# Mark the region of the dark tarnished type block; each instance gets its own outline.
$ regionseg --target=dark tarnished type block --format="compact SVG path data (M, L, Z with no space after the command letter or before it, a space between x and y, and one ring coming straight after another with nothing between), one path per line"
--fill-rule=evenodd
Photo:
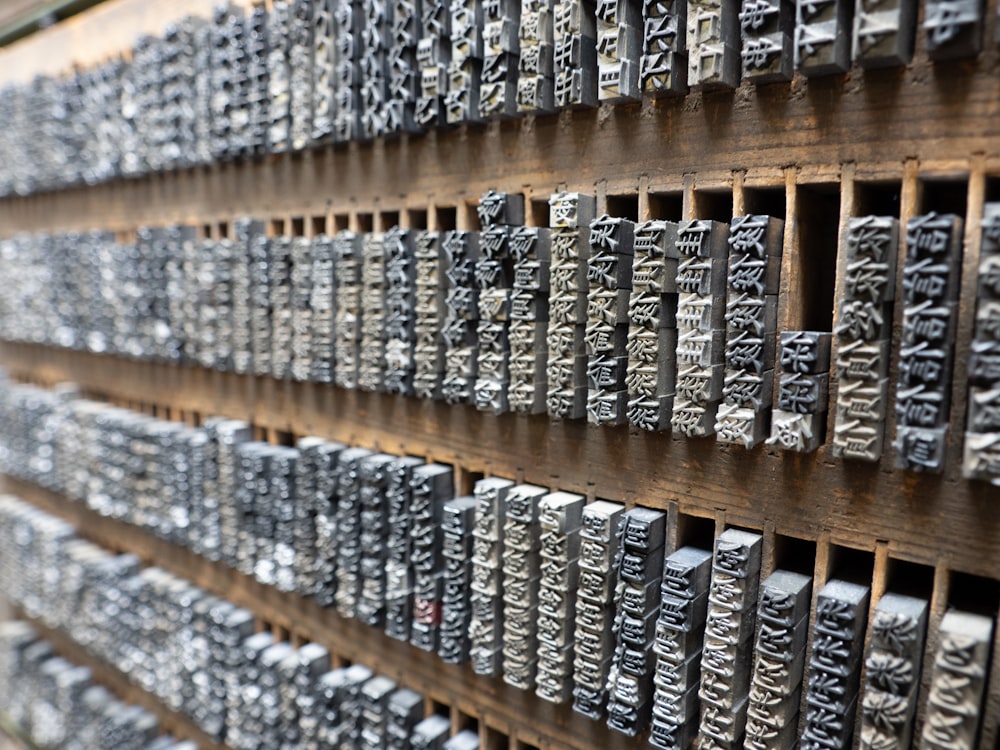
M719 409L714 427L718 441L740 444L749 449L767 437L770 429L770 408L773 385L774 340L777 314L776 293L782 248L784 223L779 219L763 215L747 215L733 218L728 239L730 251L726 311L725 379L727 383L754 381L750 400L746 386L725 388L723 404Z
M787 750L794 745L799 708L812 582L809 577L780 569L761 583L757 617L758 622L748 704L745 747L757 750Z
M997 323L1000 312L1000 273L1000 203L988 203L984 206L979 267L975 331L970 347L967 369L970 384L963 464L963 474L966 478L987 480L995 482L1000 478L1000 465L997 460L997 448L1000 444L1000 412L998 408L998 394L1000 390L1000 328ZM950 327L938 316L927 315L928 322L933 323L942 336L950 336ZM952 307L932 309L947 315L948 320L955 314Z
M870 591L868 587L834 579L823 587L817 598L816 617L811 634L812 654L809 662L806 695L806 716L800 742L803 748L826 748L831 740L841 746L849 744L853 730L863 643Z
M713 562L701 664L702 674L698 691L701 702L701 720L698 743L719 747L738 747L742 740L746 723L751 646L750 641L754 630L755 610L760 572L762 539L760 535L729 528L717 538Z
M977 56L981 49L983 32L983 4L977 0L931 0L926 7L923 25L927 38L926 42L929 56L935 60L943 60Z
M851 50L851 27L854 2L850 0L796 0L795 57L796 69L808 76L823 76L846 72L850 68Z
M688 84L693 87L712 88L734 88L739 84L741 67L740 46L740 29L739 8L737 3L718 0L689 0L687 11L687 26Z
M897 439L895 443L897 467L939 473L943 470L944 448L950 402L952 342L946 332L953 326L960 274L962 219L954 215L932 213L912 218L907 227L907 257L903 274L904 304L904 322L896 396ZM940 310L929 316L929 307Z
M836 372L840 379L833 439L834 456L871 462L878 461L882 454L885 415L884 410L858 410L855 394L886 378L889 359L889 329L892 318L892 302L896 276L896 260L899 238L898 221L891 217L867 216L849 219L847 242L847 276L844 293L839 306L840 313L834 333L837 343Z
M928 601L887 592L877 604L873 613L871 625L872 637L866 660L867 676L862 695L862 709L861 746L866 749L889 746L906 747L910 746L927 625Z
M939 629L939 642L935 653L927 704L927 712L919 742L920 750L936 750L946 748L969 750L974 746L981 719L981 707L994 624L991 618L950 609L943 617Z
M791 79L794 67L795 4L792 0L743 0L739 15L742 35L742 67L743 77L755 83L760 84Z
M867 69L885 67L904 66L910 62L913 52L917 11L917 4L911 0L856 0L853 36L853 58Z

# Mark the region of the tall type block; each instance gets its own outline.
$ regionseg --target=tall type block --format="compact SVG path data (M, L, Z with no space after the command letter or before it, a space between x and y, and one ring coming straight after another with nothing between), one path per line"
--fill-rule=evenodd
M518 113L534 112L539 113L549 112L555 109L554 86L554 0L520 0L520 16L518 30L518 38L520 50L518 61L518 73L516 95Z
M268 18L267 30L269 43L268 54L268 92L269 96L267 142L267 150L272 153L283 153L291 148L291 82L292 70L290 62L292 17L292 4L286 0L278 0L272 5Z
M360 64L362 11L359 0L334 0L334 49L335 55L334 78L334 95L335 109L333 129L333 137L336 142L346 142L359 138L361 105L360 98L360 83L361 79Z
M677 373L671 424L673 430L689 437L701 437L713 434L718 410L723 393L723 369L725 349L725 291L727 279L727 246L729 227L719 222L694 220L679 223L676 246L679 256L676 281L678 290L676 367Z
M806 76L832 75L845 72L850 68L852 0L796 0L795 53L795 67Z
M411 535L412 519L411 515L413 471L425 463L417 457L400 457L393 460L387 467L387 480L385 493L387 505L387 526L385 572L385 633L391 637L403 641L409 641L412 619L413 591L413 569L411 563L412 540Z
M539 584L537 636L538 642L538 661L535 681L536 695L555 704L569 700L572 688L572 669L576 606L575 597L571 594L578 586L578 567L582 513L585 502L584 496L563 492L554 492L543 497L540 503L540 534L541 576Z
M655 666L652 717L650 744L660 750L683 750L689 747L697 732L699 719L698 688L701 668L702 634L706 620L712 558L711 552L693 547L683 547L667 557L664 562L654 646Z
M388 98L384 107L385 131L389 133L419 132L420 128L415 118L415 112L420 85L421 72L418 63L418 44L421 39L422 1L418 0L391 0L391 20L388 47Z
M510 254L512 258L514 278L510 309L509 343L510 347L508 401L511 410L532 414L544 413L546 409L547 385L547 343L551 262L551 229L522 226L512 229L509 240Z
M904 309L899 371L896 392L896 464L900 468L937 473L942 472L949 417L954 339L960 276L963 220L956 215L931 213L909 219L906 239L907 251L903 277Z
M770 432L770 409L773 392L777 303L782 247L783 221L759 214L733 218L730 228L726 311L725 315L726 333L723 402L717 413L715 429L719 441L740 444L749 449L763 440Z
M940 748L954 748L958 750L970 750L974 745L981 719L980 709L985 685L989 654L994 625L991 618L950 609L943 617L939 629L939 642L935 653L929 693L927 697L926 714L918 746L922 750L936 750Z
M449 125L470 121L475 122L480 120L480 105L479 101L484 52L483 42L484 14L482 0L451 0L450 11L450 33L451 49L447 67L448 87L444 98L445 120Z
M310 143L312 130L313 80L314 51L313 46L314 0L294 0L289 35L289 60L291 72L289 78L289 114L290 120L289 143L291 150L301 151Z
M596 25L598 97L601 101L618 102L641 98L641 91L639 85L639 68L642 43L642 3L638 0L596 0Z
M410 560L413 572L413 620L410 632L410 643L424 651L433 652L438 649L438 633L441 622L442 565L440 528L443 504L454 497L454 481L451 467L439 464L428 464L414 468L411 483L410 528L411 552Z
M584 506L580 536L579 578L576 593L576 629L573 651L573 710L597 721L603 717L608 697L607 685L615 643L613 628L614 622L614 597L617 584L617 573L615 566L620 548L617 530L625 509L621 504L599 500Z
M495 676L500 673L503 642L503 586L502 565L507 495L514 485L513 481L491 477L477 481L474 492L476 500L473 532L471 599L471 617L469 626L470 656L473 671L480 675Z
M878 747L903 748L910 746L917 700L928 614L928 601L892 593L886 593L874 609L871 627L872 636L866 662L867 675L862 695L862 708L861 747L865 750Z
M442 243L448 265L445 274L449 283L446 298L447 311L442 334L445 344L445 372L442 388L444 399L449 403L467 403L473 401L475 381L477 374L477 327L479 316L479 290L475 271L480 255L480 238L478 232L453 230L445 233Z
M360 13L362 20L359 38L360 42L358 68L360 78L359 95L360 113L358 137L366 139L378 137L386 132L385 116L389 98L388 85L388 52L391 5L384 0L360 0Z
M742 72L744 78L758 84L790 80L794 69L795 3L791 0L743 0L739 14L742 40Z
M388 535L388 516L389 508L387 490L391 468L397 458L388 454L376 454L363 459L359 464L361 482L360 491L360 532L359 537L361 549L360 570L361 584L356 609L356 618L368 625L381 626L384 621L387 581L386 577L388 553L387 543Z
M512 225L523 223L523 196L490 190L482 197L478 210L481 225L480 244L481 255L475 266L476 284L479 289L479 319L477 327L477 375L474 388L474 399L478 409L500 414L508 410L509 368L510 352L509 331L513 290L513 266L510 248Z
M779 358L780 369L778 391L778 405L772 416L771 435L767 442L787 450L808 453L817 449L825 434L825 417L827 408L831 334L813 331L782 331Z
M413 384L415 394L420 397L436 399L441 397L441 386L445 370L445 345L442 332L447 313L445 296L447 281L445 274L446 262L441 245L442 233L428 230L416 232L414 240L414 265L415 269L414 292L414 369Z
M549 308L547 386L547 409L551 418L578 419L585 415L587 398L585 332L586 327L588 282L587 277L587 261L589 256L588 227L593 219L596 204L594 197L576 193L556 193L550 197L551 252Z
M745 750L788 750L795 746L812 585L810 577L788 571L778 570L761 583L757 615L758 621L754 652L746 727Z
M312 239L311 248L311 265L310 274L312 286L309 301L311 315L310 326L311 348L310 367L308 378L314 382L333 383L334 358L335 315L336 307L334 269L335 264L333 239L325 234L319 234Z
M553 55L554 99L557 108L584 108L597 106L598 96L598 81L596 39L597 35L595 6L592 0L554 0L553 33L554 46Z
M693 87L712 88L734 88L739 84L741 67L740 46L740 28L739 9L737 3L720 0L688 0L687 17L688 84Z
M438 653L444 662L456 664L465 663L469 657L470 645L469 632L471 607L470 600L472 577L473 528L477 500L471 495L450 500L444 504L442 511L441 536L444 571L442 590Z
M336 66L336 26L334 17L336 0L317 0L313 4L313 31L311 55L311 87L312 91L309 114L309 138L313 143L322 144L332 139L336 109L335 94Z
M408 395L413 392L415 332L415 293L416 267L414 233L409 230L394 227L384 234L385 279L384 318L386 341L384 388L387 392Z
M293 237L291 241L291 272L290 276L291 290L290 298L292 310L292 356L290 371L292 378L297 381L308 381L312 367L312 310L311 306L312 288L312 244L310 239L305 237Z
M913 54L917 8L917 3L912 0L856 0L852 47L854 59L867 69L907 65Z
M541 569L539 515L541 498L548 493L547 489L535 485L522 484L511 488L506 497L502 568L503 582L503 678L506 683L523 690L529 690L534 686L538 656L537 631L540 567Z
M966 478L996 481L1000 474L1000 369L1000 274L1000 203L987 203L984 208L979 262L975 333L971 343L968 361L969 390L963 466L963 474Z
M870 592L868 587L833 579L827 583L817 596L816 617L811 635L812 651L809 663L805 702L806 714L799 745L806 750L815 750L833 745L843 747L850 744L853 731L863 644Z
M362 311L361 305L362 293L362 259L361 236L350 230L344 230L335 234L333 250L334 254L335 294L336 300L334 326L334 359L335 363L334 380L340 388L357 388L359 379Z
M368 232L361 236L361 342L358 361L358 388L370 391L379 391L384 389L386 371L386 347L387 331L385 323L387 286L385 248L385 235L380 232Z
M640 84L643 93L655 96L687 93L687 0L672 0L668 2L658 2L654 0L643 0L643 45L639 68Z
M878 461L882 454L888 394L889 339L895 286L898 237L898 221L891 217L868 216L850 219L848 227L846 282L835 330L837 343L835 369L839 382L837 395L833 450L835 456L872 462Z
M479 114L484 118L510 118L518 115L517 94L520 47L519 33L521 0L488 0L482 5L483 19L482 37L483 61L479 97Z
M628 309L632 278L632 260L635 224L631 221L605 215L594 220L590 226L587 277L589 286L585 335L588 387L587 413L590 424L624 425L627 417L627 394L625 383L627 366L626 341L628 333Z
M635 736L645 730L649 721L653 695L654 659L653 654L663 567L666 513L638 506L623 516L618 529L621 553L618 562L618 583L616 587L615 630L617 634L614 655L608 678L608 727L628 736Z
M701 661L701 675L698 694L701 704L701 721L697 743L700 748L735 748L742 744L745 731L749 693L748 686L761 558L762 537L758 534L728 528L716 539Z
M927 36L926 43L929 56L934 60L944 60L976 56L981 49L983 32L983 4L977 0L931 0L926 7L923 25L923 29Z
M371 451L360 448L349 448L338 454L338 500L336 512L337 555L335 604L339 614L344 617L353 617L357 615L358 602L361 591L362 573L361 562L364 551L362 544L362 462L373 455Z
M451 13L449 0L421 0L420 35L418 42L416 58L418 67L419 89L414 116L416 125L425 129L447 122L445 111L445 98L448 92L448 68L451 55Z

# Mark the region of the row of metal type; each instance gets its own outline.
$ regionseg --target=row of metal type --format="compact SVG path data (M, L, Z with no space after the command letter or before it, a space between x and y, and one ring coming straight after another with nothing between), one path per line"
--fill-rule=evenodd
M493 477L477 480L472 495L457 497L451 467L305 437L292 448L253 441L246 423L210 419L199 429L32 388L21 388L21 409L5 422L14 428L0 451L4 472L46 485L100 513L134 524L285 591L294 591L422 649L555 703L563 703L627 736L646 735L655 747L684 749L697 737L700 745L755 748L849 748L859 704L863 747L907 746L918 704L925 704L919 747L971 748L977 735L994 625L992 615L949 609L938 627L928 693L919 689L930 600L889 590L870 609L871 585L856 571L835 569L814 598L808 559L761 577L761 534L733 528L721 532L711 550L692 545L672 550L666 512ZM17 602L45 596L46 588L17 567L4 586L24 587ZM78 600L55 597L32 605L40 615L60 600L66 618L82 623ZM37 571L68 569L61 559L34 560L22 564ZM142 631L158 619L138 611L131 626ZM11 528L6 540L35 538ZM48 444L31 444L31 433L49 438ZM129 641L112 627L112 642ZM803 691L807 713L798 714Z
M466 403L497 414L510 411L673 432L752 448L765 441L787 451L813 452L827 440L827 411L831 412L833 455L849 460L880 461L888 422L894 419L896 467L941 474L950 431L964 431L949 418L953 389L969 389L963 472L970 479L1000 478L1000 284L1000 204L987 203L983 215L975 338L968 353L954 350L963 249L963 218L931 212L912 217L903 228L894 217L866 216L849 219L844 247L846 273L831 331L777 330L784 222L765 215L736 216L728 223L705 220L636 222L595 212L594 196L559 192L550 198L550 228L525 226L523 195L489 191L477 206L482 230L352 232L310 237L268 236L262 221L238 219L233 239L197 240L193 226L140 230L135 243L120 243L100 232L18 237L0 241L0 274L10 282L0 289L0 337L146 359ZM902 335L892 338L893 306L902 307ZM899 372L891 383L888 368L893 351L899 354ZM898 269L899 232L905 232L905 255Z
M976 57L984 46L985 7L975 0L926 0L919 31L917 0L668 0L606 0L596 3L579 0L392 0L279 0L246 8L223 2L210 18L186 17L169 26L160 37L141 36L126 59L117 57L96 66L0 89L0 196L49 190L269 153L296 151L319 145L423 131L437 127L638 100L645 96L682 95L690 89L735 88L742 79L758 84L790 80L795 72L811 77L845 73L855 62L865 69L909 64L918 32L932 60Z

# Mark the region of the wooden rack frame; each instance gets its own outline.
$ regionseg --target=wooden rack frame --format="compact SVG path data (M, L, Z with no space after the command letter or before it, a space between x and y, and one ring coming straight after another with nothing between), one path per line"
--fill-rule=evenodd
M489 187L525 194L528 224L546 224L548 195L563 188L596 194L599 210L642 219L719 218L755 211L781 213L787 218L777 328L791 330L812 324L814 232L835 233L832 288L822 290L831 307L819 316L834 321L845 277L844 233L850 216L893 212L902 222L943 202L966 218L946 471L940 478L895 470L892 457L893 419L888 420L885 457L875 466L834 459L829 449L832 423L821 451L804 456L677 437L510 414L497 417L466 406L83 353L27 344L0 343L0 364L18 379L43 385L75 380L87 396L195 425L213 414L250 420L258 436L278 443L312 435L453 464L463 491L480 475L496 475L668 511L674 544L701 530L740 526L764 533L764 575L782 562L783 548L803 544L813 552L814 595L840 566L857 560L872 589L872 606L898 576L915 572L932 603L926 658L934 654L940 618L959 591L982 583L994 618L1000 555L998 489L960 478L966 399L962 366L973 332L980 218L985 201L1000 200L1000 55L997 48L998 0L987 0L983 52L973 60L931 64L919 30L913 63L904 68L864 72L711 93L453 129L200 168L0 201L0 233L108 228L127 238L139 226L190 222L212 237L232 236L233 220L246 214L271 221L272 232L312 234L346 228L476 228L475 203ZM0 477L0 486L74 523L82 535L114 550L128 551L254 611L260 625L298 644L312 639L329 647L337 665L357 660L427 695L428 708L448 706L456 730L475 723L488 750L638 746L594 722L425 653L294 595L286 594L29 484ZM0 52L0 84L121 54L138 31L154 32L171 14L211 5L200 0L117 0ZM995 750L1000 719L1000 635L998 628L978 747ZM900 340L902 309L896 304L892 339ZM921 695L926 695L931 659L925 658ZM891 358L890 383L898 375L898 346Z

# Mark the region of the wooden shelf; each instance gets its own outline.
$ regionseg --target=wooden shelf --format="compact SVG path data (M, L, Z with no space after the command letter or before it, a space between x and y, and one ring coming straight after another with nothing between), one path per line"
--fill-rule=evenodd
M44 385L74 380L87 395L163 416L192 413L202 418L215 415L244 419L270 430L322 437L399 454L411 454L453 464L467 474L497 475L598 497L655 507L757 529L768 527L781 534L811 540L826 536L831 543L872 552L883 542L890 558L993 578L1000 567L1000 523L997 518L997 489L986 484L959 479L955 472L939 477L892 470L890 456L878 466L826 459L824 453L802 455L721 445L712 440L693 440L665 434L647 434L623 428L593 428L582 422L553 422L545 416L487 415L467 406L304 383L295 383L182 366L169 366L29 345L1 344L0 361L14 376Z

